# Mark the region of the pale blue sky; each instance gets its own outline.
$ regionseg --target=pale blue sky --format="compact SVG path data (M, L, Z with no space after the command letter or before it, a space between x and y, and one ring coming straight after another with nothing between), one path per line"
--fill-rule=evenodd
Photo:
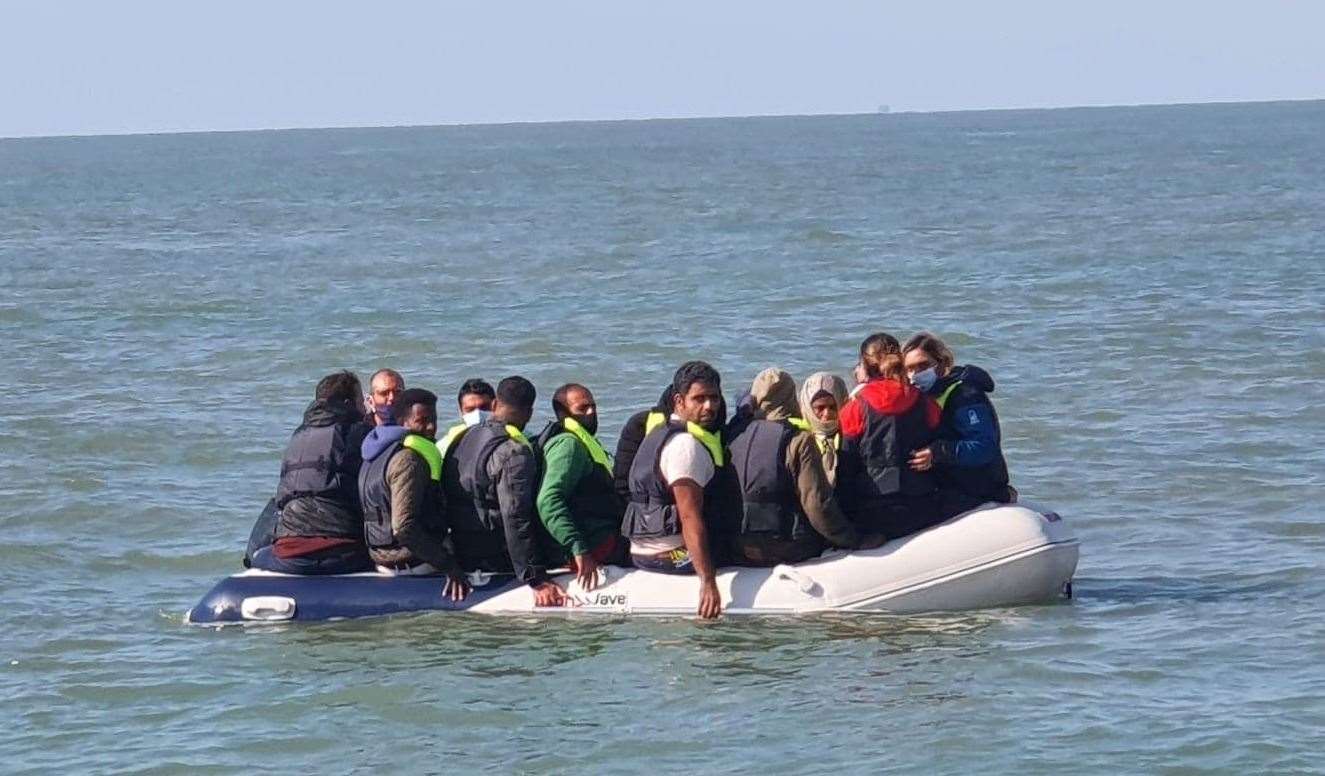
M0 136L232 129L744 115L867 112L886 102L895 110L921 110L1325 98L1325 2L1270 0L1254 2L911 2L601 2L280 2L64 2L5 2L0 30Z

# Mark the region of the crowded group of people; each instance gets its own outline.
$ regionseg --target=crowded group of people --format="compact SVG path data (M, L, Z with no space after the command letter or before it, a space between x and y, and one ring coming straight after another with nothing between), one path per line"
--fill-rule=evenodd
M443 576L443 595L459 602L472 592L470 572L483 571L505 584L512 576L531 587L538 606L564 606L567 596L550 571L568 567L584 591L596 587L601 565L629 566L671 574L695 574L700 580L699 616L717 617L722 605L715 575L720 565L764 566L808 560L830 548L867 549L926 528L986 503L1015 501L1000 444L999 422L989 397L994 380L978 366L957 366L952 352L937 336L923 331L902 344L888 333L871 334L860 345L854 388L830 372L813 373L798 385L790 374L774 367L760 372L729 411L719 373L703 360L682 364L655 404L626 420L613 457L597 439L598 408L591 389L575 382L557 387L551 398L554 420L532 438L525 433L535 407L536 386L517 375L493 385L481 379L466 380L455 395L458 420L439 435L438 397L388 368L372 374L366 395L356 375L345 370L323 377L285 452L276 495L255 527L244 562L268 571L315 575L367 572Z

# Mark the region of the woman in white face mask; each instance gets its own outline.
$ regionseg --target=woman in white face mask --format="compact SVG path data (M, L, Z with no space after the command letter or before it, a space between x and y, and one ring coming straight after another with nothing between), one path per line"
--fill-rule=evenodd
M989 501L1006 502L1015 501L1015 491L1010 487L1006 463L1001 450L1001 434L998 418L989 396L994 390L994 381L986 371L976 366L956 366L953 352L940 338L928 332L920 332L909 339L902 348L905 371L912 383L938 403L942 411L937 440L912 456L911 467L919 471L935 468L944 489L961 499L967 509Z

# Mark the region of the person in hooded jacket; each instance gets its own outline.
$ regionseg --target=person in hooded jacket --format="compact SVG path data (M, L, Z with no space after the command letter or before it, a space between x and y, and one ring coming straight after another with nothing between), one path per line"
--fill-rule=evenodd
M326 376L317 384L314 401L306 408L301 425L295 430L283 456L278 492L268 510L274 518L273 542L253 550L250 566L277 572L311 575L350 573L372 569L362 538L363 521L357 485L361 463L360 446L368 429L359 404L362 387L354 373L343 371Z
M920 332L909 339L902 349L905 368L911 382L935 400L942 410L938 439L913 454L911 467L919 471L934 470L941 487L950 493L960 511L972 509L982 503L1015 501L1015 491L1010 488L1007 466L1001 448L1001 431L997 414L989 397L994 390L994 381L986 371L976 366L955 366L953 352L940 338L928 332Z
M749 394L728 425L726 434L740 505L724 515L723 533L733 564L751 566L764 566L799 562L819 555L826 545L853 550L862 546L861 536L839 508L814 435L797 413L799 409L795 382L787 372L772 367L757 374ZM884 539L870 536L869 546L878 546Z
M848 391L845 381L837 375L827 372L816 372L807 377L800 387L798 398L801 416L805 421L813 435L821 455L824 470L831 485L836 481L837 458L842 439L840 428L839 413L848 400Z
M365 438L362 445L363 465L358 482L364 514L362 527L370 555L379 572L404 575L446 574L447 578L442 594L456 601L464 599L470 589L447 539L441 478L442 457L435 444L437 420L437 397L429 391L413 388L400 392L392 408L389 421L373 429Z
M900 349L894 338L880 333L867 338L861 347L861 359L867 380L862 389L850 400L838 415L844 442L839 457L836 490L839 502L858 530L883 533L889 540L914 533L950 517L932 471L914 469L909 465L915 451L928 447L936 438L941 413L937 404L906 380Z
M645 436L656 428L665 424L673 410L673 389L670 384L663 389L659 402L649 409L638 412L628 418L619 435L613 463L613 473L614 487L623 504L630 500L630 470L640 446Z

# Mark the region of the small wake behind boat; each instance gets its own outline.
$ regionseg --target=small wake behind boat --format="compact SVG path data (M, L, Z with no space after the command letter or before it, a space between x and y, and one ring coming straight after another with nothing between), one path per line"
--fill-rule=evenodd
M828 611L863 611L902 614L975 609L1048 602L1069 596L1079 554L1078 541L1057 514L1022 503L984 507L873 550L849 552L833 551L806 563L768 568L726 567L717 576L726 614L795 614ZM584 613L647 615L693 615L700 594L698 578L605 566L605 579L594 591L583 591L569 573L555 578L573 601L568 607L537 608L531 589L506 577L476 576L474 592L459 604L441 596L444 578L367 573L333 576L299 576L252 570L223 579L186 615L186 621L196 625L331 620L430 610L459 610L496 614L551 614Z

